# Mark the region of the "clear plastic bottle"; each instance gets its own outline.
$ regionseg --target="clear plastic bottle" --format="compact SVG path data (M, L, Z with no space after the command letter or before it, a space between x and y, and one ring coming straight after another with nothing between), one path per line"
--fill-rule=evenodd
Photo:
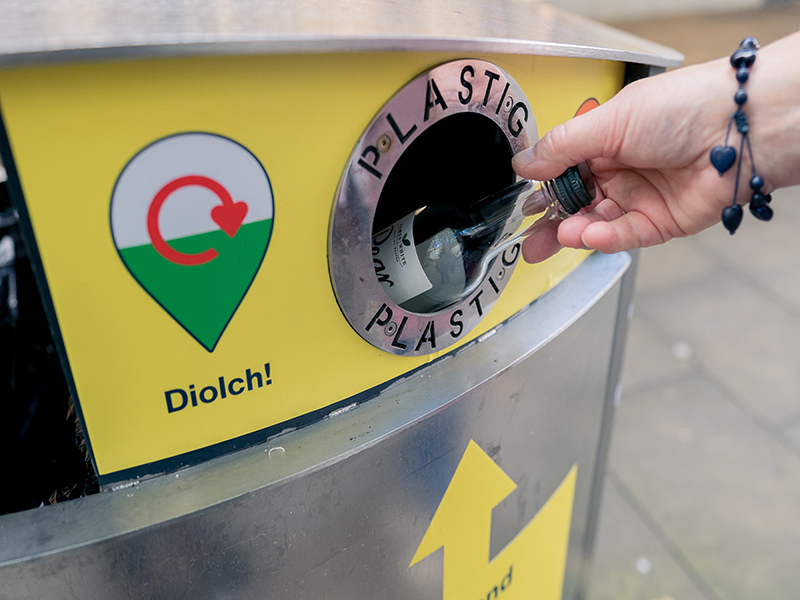
M547 212L550 219L563 219L590 205L596 195L593 178L586 163L570 168L558 177L544 182L522 180L496 193L465 206L442 205L421 207L373 236L373 261L377 277L389 297L402 308L416 313L432 313L443 309L466 298L479 286L492 262L505 250L517 243L528 231L515 234L525 217Z

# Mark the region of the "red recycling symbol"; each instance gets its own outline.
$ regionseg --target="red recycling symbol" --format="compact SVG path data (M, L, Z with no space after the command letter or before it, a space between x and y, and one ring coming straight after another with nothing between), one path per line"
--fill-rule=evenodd
M149 208L147 219L147 229L154 248L164 258L176 264L187 266L194 266L207 263L216 258L218 253L213 247L199 253L191 254L180 252L170 246L161 234L159 227L159 215L163 205L170 195L182 188L193 186L204 187L212 192L218 197L222 204L213 208L211 212L211 218L231 239L235 236L243 222L248 211L248 206L244 201L235 202L225 187L215 180L204 176L196 175L191 175L174 179L162 187L155 196Z

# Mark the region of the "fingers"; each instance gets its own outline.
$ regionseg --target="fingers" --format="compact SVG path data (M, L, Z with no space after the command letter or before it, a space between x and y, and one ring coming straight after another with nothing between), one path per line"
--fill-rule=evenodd
M541 181L557 177L569 167L593 158L613 156L615 141L622 138L616 132L615 104L613 99L606 104L555 127L532 147L525 150L513 157L512 164L517 173L524 177Z
M608 222L596 222L587 227L581 238L584 245L604 253L613 253L636 248L653 246L667 241L656 226L643 214L636 212L631 212L616 220Z
M592 248L604 253L613 253L636 248L652 246L666 242L673 237L656 226L647 215L637 211L624 213L613 200L603 200L597 208L587 214L569 218L562 222L558 231L558 240L563 246L575 248Z
M607 254L660 244L668 240L650 220L643 213L634 212L623 214L617 206L616 212L609 207L607 215L618 214L616 218L606 221L601 211L596 210L584 215L577 215L560 222L543 218L533 226L535 230L522 243L522 252L524 260L529 263L542 262L556 253L563 247L579 249L594 249Z
M524 260L529 263L535 263L542 262L556 253L563 247L580 248L589 249L582 241L582 234L589 224L603 220L620 218L624 213L617 204L610 200L604 199L592 210L585 214L577 215L562 221L545 216L534 223L529 229L529 233L522 245L522 252Z
M558 234L560 243L566 247L577 248L588 248L583 241L583 234L589 225L596 222L601 222L612 221L621 217L626 213L612 200L603 200L593 209L583 214L576 215L565 220L560 224Z
M523 242L522 247L522 254L525 261L529 263L538 263L543 261L555 254L563 247L558 239L558 221L544 217L532 225L530 229L531 233Z

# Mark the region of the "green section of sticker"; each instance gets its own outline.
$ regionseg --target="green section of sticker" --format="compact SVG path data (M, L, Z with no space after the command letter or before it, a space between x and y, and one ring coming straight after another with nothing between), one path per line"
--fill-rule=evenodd
M272 218L241 226L233 238L220 230L168 241L169 245L180 253L196 254L213 247L219 255L205 264L193 266L178 265L165 259L151 244L118 250L124 263L143 288L182 326L209 351L213 350L251 284L263 260L271 236Z

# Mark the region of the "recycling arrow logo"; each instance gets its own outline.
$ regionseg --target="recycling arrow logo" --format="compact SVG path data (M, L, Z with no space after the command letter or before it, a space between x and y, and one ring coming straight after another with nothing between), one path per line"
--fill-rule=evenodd
M514 490L517 486L474 441L470 442L411 562L410 567L444 546L443 600L462 600L466 598L481 598L507 600L534 598L538 600L561 600L562 594L577 472L577 464L572 467L556 490L536 515L496 557L489 559L492 509Z
M228 138L208 133L183 133L158 140L138 152L122 170L112 194L110 215L112 236L120 257L132 276L157 303L209 352L213 351L257 274L267 250L273 227L274 205L271 186L266 171L256 157L243 146Z

